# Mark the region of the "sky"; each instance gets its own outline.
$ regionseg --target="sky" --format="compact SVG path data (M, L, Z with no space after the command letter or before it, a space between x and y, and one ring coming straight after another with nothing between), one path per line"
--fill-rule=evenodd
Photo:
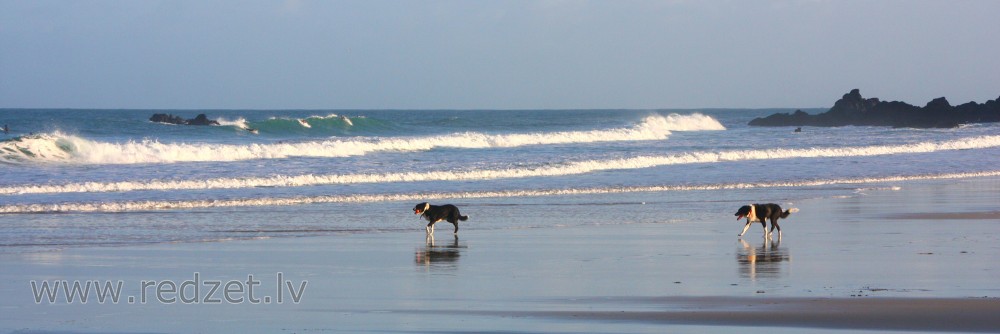
M1000 1L849 0L757 1L631 1L375 1L266 1L242 0L100 1L0 0L0 108L290 109L605 109L829 107L842 95L857 87L864 96L921 105L943 95L954 105L971 101L982 102L1000 97Z

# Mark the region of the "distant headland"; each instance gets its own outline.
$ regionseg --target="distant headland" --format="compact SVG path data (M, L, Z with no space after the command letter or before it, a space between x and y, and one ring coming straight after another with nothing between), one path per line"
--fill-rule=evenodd
M785 113L777 113L766 117L753 119L748 124L752 126L807 126L830 127L854 125L855 126L881 126L923 128L948 128L957 127L962 124L1000 122L1000 98L982 103L970 102L953 107L943 96L929 102L922 108L898 101L885 102L875 98L864 99L861 95L859 89L853 89L834 104L827 112L814 115L798 110L791 114Z

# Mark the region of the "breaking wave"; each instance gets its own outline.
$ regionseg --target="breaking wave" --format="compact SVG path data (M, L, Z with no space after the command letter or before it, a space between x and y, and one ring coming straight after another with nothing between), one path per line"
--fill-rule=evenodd
M215 120L220 123L219 126L230 126L235 127L241 129L246 129L250 128L249 124L244 118L240 117L233 120L228 119L223 117L220 117Z
M254 122L249 125L265 133L276 133L333 130L340 130L354 126L354 121L358 121L363 125L370 123L366 117L360 116L351 117L334 114L330 114L325 116L319 116L315 115L303 118L273 117L263 121Z
M343 129L349 127L354 126L354 122L351 117L335 114L329 114L325 116L315 115L303 118L275 117L271 117L262 121L248 121L241 116L231 120L224 117L220 117L215 120L220 123L219 126L228 126L246 130L254 129L266 133L279 133L300 132L311 129L316 126L318 130ZM355 116L353 120L362 120L367 121L367 118L363 116Z
M473 132L417 137L359 137L343 139L290 143L219 144L207 143L165 143L154 140L131 141L124 143L96 141L59 132L21 137L11 140L0 142L0 163L61 163L84 164L133 164L248 160L257 159L277 159L293 157L346 157L386 151L423 151L438 148L506 148L533 145L606 142L618 141L664 140L674 131L726 130L717 120L701 114L685 115L672 114L668 116L653 115L631 127L602 130L530 133L516 134L489 134ZM313 126L326 122L346 124L338 115L308 117L302 121ZM227 125L245 129L259 126L242 120L224 120ZM266 121L287 126L304 127L297 119L274 119Z
M739 150L715 152L707 151L658 156L642 156L629 158L580 161L530 167L484 170L401 172L366 174L313 174L286 176L282 175L263 177L233 178L219 178L199 180L167 180L71 183L60 185L28 185L0 187L0 195L51 193L110 192L150 190L185 190L230 189L260 187L294 187L301 186L434 181L464 181L575 175L608 170L639 169L671 165L797 158L853 157L988 148L1000 146L1000 136L981 136L938 142L925 142L901 145L819 148L752 150Z
M284 206L325 203L355 203L449 199L529 197L569 195L608 194L624 193L746 189L822 186L840 184L857 184L919 180L953 179L977 177L991 177L1000 176L1000 170L982 172L859 178L831 179L778 182L714 184L698 185L670 185L623 187L580 188L532 190L508 190L465 192L379 194L326 195L322 196L278 197L168 201L128 201L114 202L6 205L0 206L0 213L17 214L36 213L83 212L124 212L229 207Z

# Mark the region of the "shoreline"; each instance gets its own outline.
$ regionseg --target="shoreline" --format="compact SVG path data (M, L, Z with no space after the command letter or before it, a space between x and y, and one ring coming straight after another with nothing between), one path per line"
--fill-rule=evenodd
M146 332L163 327L178 332L307 332L467 332L498 331L544 333L604 333L713 332L732 329L751 334L807 328L812 332L878 331L1000 332L1000 290L996 278L1000 272L1000 240L992 214L1000 178L977 179L876 184L850 197L813 199L791 204L801 210L781 222L783 239L763 239L757 226L741 238L736 238L743 222L734 221L731 211L719 212L704 219L679 220L665 216L653 221L637 220L631 223L577 224L540 228L488 229L491 220L509 219L502 206L480 207L475 223L484 229L463 229L458 237L440 229L434 239L425 238L420 221L406 219L412 230L216 242L70 248L52 252L0 254L0 332ZM33 302L28 281L85 280L124 282L126 297L139 294L141 281L180 282L192 279L227 281L260 278L264 293L275 287L275 273L302 286L300 303L269 304L235 303L101 303ZM558 203L538 212L554 222L576 219L609 206L558 207ZM657 218L663 204L627 205L632 215ZM929 208L946 207L947 219L932 219ZM748 191L732 201L742 202L754 195ZM987 219L970 219L987 212Z

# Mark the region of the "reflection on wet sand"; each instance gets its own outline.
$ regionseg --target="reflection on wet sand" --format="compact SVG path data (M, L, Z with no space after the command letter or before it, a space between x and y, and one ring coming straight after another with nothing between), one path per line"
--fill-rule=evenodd
M783 263L790 261L790 254L788 248L780 248L780 239L768 240L764 240L760 246L754 247L746 241L741 239L738 246L737 253L737 260L739 264L741 276L754 280L758 278L772 278L779 277L782 273L782 269Z
M460 245L458 236L454 235L453 241L445 243L443 242L435 242L434 235L428 235L426 239L426 243L424 247L418 248L415 254L415 264L431 268L442 268L453 269L457 267L457 262L461 254L461 249L468 247L464 245Z

